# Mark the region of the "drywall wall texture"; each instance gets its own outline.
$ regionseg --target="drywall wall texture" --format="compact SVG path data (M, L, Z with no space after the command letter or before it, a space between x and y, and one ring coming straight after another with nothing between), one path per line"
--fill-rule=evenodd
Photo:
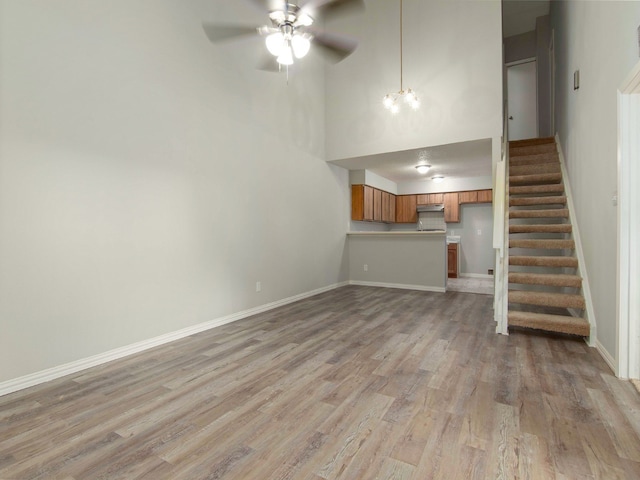
M493 213L491 204L461 204L461 213L460 223L454 224L447 224L447 231L449 235L460 235L459 258L459 270L461 274L480 274L487 275L489 269L494 269L495 255L493 248Z
M616 359L616 264L617 260L616 223L617 211L611 200L617 188L617 91L622 82L638 61L638 53L636 28L640 22L640 2L595 2L567 1L563 2L551 2L551 20L555 35L556 76L555 81L556 109L556 123L566 158L569 178L573 194L597 323L597 340ZM573 91L573 71L580 69L580 88Z
M536 57L536 31L532 29L532 31L504 38L504 46L505 64Z
M433 0L404 0L404 88L414 88L422 101L418 111L405 110L394 116L381 105L384 94L400 91L400 26L398 1L372 0L367 2L366 12L361 15L344 17L329 24L332 30L350 33L361 41L357 50L346 60L326 70L327 101L326 105L327 135L326 144L328 160L334 160L478 139L500 137L502 130L502 65L501 2L496 0L485 1Z
M248 2L89 0L0 1L0 320L0 382L12 379L346 280L345 232L349 221L348 172L324 162L324 66L311 60L291 74L288 87L285 77L254 69L261 41L212 46L200 28L203 20L262 22ZM261 281L262 292L256 293L256 282Z

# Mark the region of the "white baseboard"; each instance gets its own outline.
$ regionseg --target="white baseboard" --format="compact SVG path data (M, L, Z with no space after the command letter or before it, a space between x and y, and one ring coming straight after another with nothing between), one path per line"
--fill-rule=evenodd
M11 393L46 382L121 358L198 333L267 311L347 285L350 282L341 282L263 305L242 311L206 322L155 337L89 357L13 379L5 382L0 382L0 396Z
M485 274L469 273L460 273L459 276L462 277L474 278L489 279L493 279L494 275Z
M367 286L387 288L391 288L413 290L425 291L441 293L445 293L445 288L441 287L436 287L416 285L400 284L396 284L377 282L355 281L352 280L348 282L351 285Z
M615 366L616 364L615 360L596 338L595 347L598 352L610 368L615 375L617 375L617 371Z

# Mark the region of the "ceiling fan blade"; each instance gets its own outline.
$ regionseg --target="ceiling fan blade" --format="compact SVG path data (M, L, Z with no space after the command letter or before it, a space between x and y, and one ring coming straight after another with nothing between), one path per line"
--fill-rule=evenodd
M304 2L301 2L300 7L303 11L318 15L326 19L337 16L353 12L363 12L365 8L364 0L308 0Z
M358 42L354 39L338 34L330 33L313 29L308 30L313 36L313 44L319 47L319 52L325 56L330 62L335 63L339 62L351 54L356 49Z
M239 38L259 34L259 28L239 25L203 23L203 28L207 36L212 43L222 42L232 40Z

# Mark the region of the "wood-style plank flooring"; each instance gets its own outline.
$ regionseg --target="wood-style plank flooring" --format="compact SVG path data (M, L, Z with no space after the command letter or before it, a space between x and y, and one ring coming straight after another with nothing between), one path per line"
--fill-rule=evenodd
M0 398L0 479L293 479L310 480L333 479L605 479L640 478L640 397L631 384L615 378L598 354L579 340L513 332L509 337L495 335L490 296L452 292L445 294L348 286L49 383Z

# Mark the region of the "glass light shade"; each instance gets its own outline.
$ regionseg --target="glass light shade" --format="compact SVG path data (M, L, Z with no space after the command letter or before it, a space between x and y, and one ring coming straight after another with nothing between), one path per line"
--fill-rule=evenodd
M284 35L280 32L276 32L266 37L265 41L268 51L274 56L278 57L282 54L285 44Z
M411 104L411 107L415 110L419 109L420 103L417 97L416 96Z
M282 65L292 65L293 63L293 59L292 50L290 46L286 45L283 49L281 53L277 58L277 62Z
M391 106L390 109L390 110L392 114L396 114L399 112L399 108L398 104L394 101Z
M417 97L416 97L414 92L409 88L406 93L405 96L405 102L408 104L413 104L416 99L417 101Z
M291 43L291 47L293 48L293 52L296 58L302 58L309 52L310 46L310 42L308 38L299 34L293 36Z
M309 26L313 24L313 20L310 16L303 12L301 12L298 16L297 18L296 25Z
M430 167L430 165L419 165L415 167L420 174L425 174L429 171Z
M385 108L389 109L393 106L394 102L393 97L392 99L391 95L387 94L383 99L383 104Z
M442 176L436 176L432 177L432 179L435 183L440 183L444 181L444 177Z

